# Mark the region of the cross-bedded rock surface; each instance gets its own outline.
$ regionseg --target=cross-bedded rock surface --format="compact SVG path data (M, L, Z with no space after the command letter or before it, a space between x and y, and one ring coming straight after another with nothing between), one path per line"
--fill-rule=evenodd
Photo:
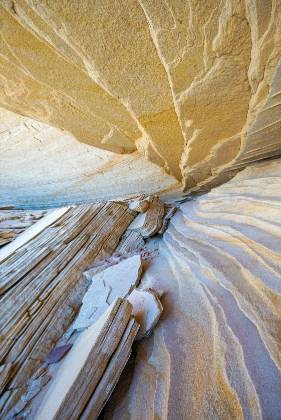
M208 194L182 205L171 221L167 231L159 242L159 256L154 258L142 281L142 285L162 292L163 314L151 337L139 344L134 368L125 372L123 379L118 385L106 412L105 419L243 419L279 419L281 415L280 391L281 387L280 331L281 319L281 277L280 273L281 249L280 184L281 160L270 163L259 164L243 171L227 183Z

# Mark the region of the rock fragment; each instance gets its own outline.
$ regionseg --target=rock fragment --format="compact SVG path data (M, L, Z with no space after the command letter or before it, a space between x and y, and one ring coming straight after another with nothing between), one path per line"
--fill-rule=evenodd
M165 214L165 209L164 205L157 196L153 196L151 200L148 210L144 213L137 216L129 227L128 229L131 230L137 231L141 234L144 239L146 239L158 233L162 226L164 214Z
M129 209L135 211L139 213L143 213L147 211L149 207L149 201L144 199L142 200L135 200L130 202L129 205Z
M142 271L142 261L140 255L135 255L124 260L119 263L105 269L99 273L92 276L90 270L85 273L86 278L92 280L92 283L84 296L79 314L72 326L72 331L76 330L80 330L87 327L97 320L107 309L108 307L117 297L124 298L138 285Z
M12 363L8 363L0 365L0 394L2 393L7 384L9 380L12 367Z
M132 313L137 322L139 323L140 327L137 337L138 340L150 334L158 322L162 312L163 308L159 298L156 293L153 289L135 289L128 297L128 301L131 303L133 308Z
M163 219L162 225L158 233L161 234L163 234L167 228L170 220L173 217L177 210L177 207L173 206L165 206L165 215Z
M142 259L140 255L134 255L96 274L91 277L91 269L85 274L87 278L93 280L83 299L81 309L77 317L66 336L70 336L74 330L78 331L89 327L92 323L98 320L108 308L108 307L117 297L122 298L127 298L133 307L132 313L140 325L140 334L138 334L138 339L150 333L158 321L163 309L162 305L155 291L151 289L137 289L142 270Z
M46 359L46 363L49 364L51 364L59 362L68 352L71 348L72 346L73 345L69 343L69 344L62 345L54 348L50 353Z
M132 230L127 230L123 236L120 242L120 243L116 249L115 254L119 252L120 255L133 252L137 252L143 249L145 245L145 242L140 232Z

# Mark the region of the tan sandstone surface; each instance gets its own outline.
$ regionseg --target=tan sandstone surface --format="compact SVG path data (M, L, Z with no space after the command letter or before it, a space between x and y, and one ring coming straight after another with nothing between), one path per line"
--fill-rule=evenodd
M280 83L281 31L281 0L264 1L250 0L243 1L231 0L218 1L142 0L65 1L29 0L2 0L0 12L1 53L0 58L0 106L68 131L79 141L117 153L132 153L138 149L144 156L182 181L186 190L219 183L231 176L231 171L240 168L257 159L280 155ZM75 149L71 152L75 161Z

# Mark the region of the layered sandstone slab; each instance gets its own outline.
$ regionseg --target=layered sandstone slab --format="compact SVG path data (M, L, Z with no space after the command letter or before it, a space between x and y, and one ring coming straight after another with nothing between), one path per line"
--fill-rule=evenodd
M80 335L56 372L52 381L35 416L30 418L46 420L70 419L88 419L96 420L101 410L109 396L125 364L130 357L131 347L138 330L138 324L131 317L132 307L128 301L118 298L110 305L102 316Z
M0 408L1 418L8 418L8 413L13 415L25 408L31 398L28 391L29 380L42 365L50 352L67 329L76 315L89 283L81 274L92 263L110 256L116 247L122 235L135 216L125 205L112 202L72 207L64 210L54 221L16 249L12 250L1 259L0 272L0 313L1 317L0 336ZM39 383L30 391L33 395L40 391ZM27 393L26 399L22 397Z
M162 293L163 314L152 336L139 344L134 367L126 371L105 412L105 418L110 419L215 419L247 418L252 419L279 419L281 415L281 358L280 336L281 314L281 198L281 159L268 163L261 163L250 167L241 172L229 182L206 195L183 204L173 218L162 240L158 241L160 255L154 258L141 283L143 287L152 287Z
M1 50L0 65L0 105L5 108L36 119L68 131L79 141L119 154L133 153L131 163L139 158L133 154L137 149L147 158L183 182L185 189L192 190L224 181L236 170L257 159L280 155L280 104L281 0L239 2L232 0L191 1L187 2L170 0L161 1L141 0L71 1L62 3L58 1L5 0L1 2L0 17ZM75 150L70 157L75 163Z

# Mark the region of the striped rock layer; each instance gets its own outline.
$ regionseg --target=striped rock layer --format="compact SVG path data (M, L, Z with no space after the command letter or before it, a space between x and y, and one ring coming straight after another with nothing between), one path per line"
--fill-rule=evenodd
M153 260L142 281L143 287L152 287L162 293L163 314L152 336L139 344L134 367L127 370L116 390L106 410L105 419L187 419L281 419L281 341L281 211L280 187L281 159L270 163L259 163L241 172L229 182L213 190L208 194L182 205L170 222L168 229L160 242L160 255Z
M75 317L89 284L82 276L83 271L91 264L112 254L124 232L134 217L125 205L113 203L101 203L67 208L59 218L39 232L28 241L12 251L1 260L0 269L0 305L1 309L0 344L0 418L9 418L24 409L24 401L22 397L26 393L28 382L42 364Z

